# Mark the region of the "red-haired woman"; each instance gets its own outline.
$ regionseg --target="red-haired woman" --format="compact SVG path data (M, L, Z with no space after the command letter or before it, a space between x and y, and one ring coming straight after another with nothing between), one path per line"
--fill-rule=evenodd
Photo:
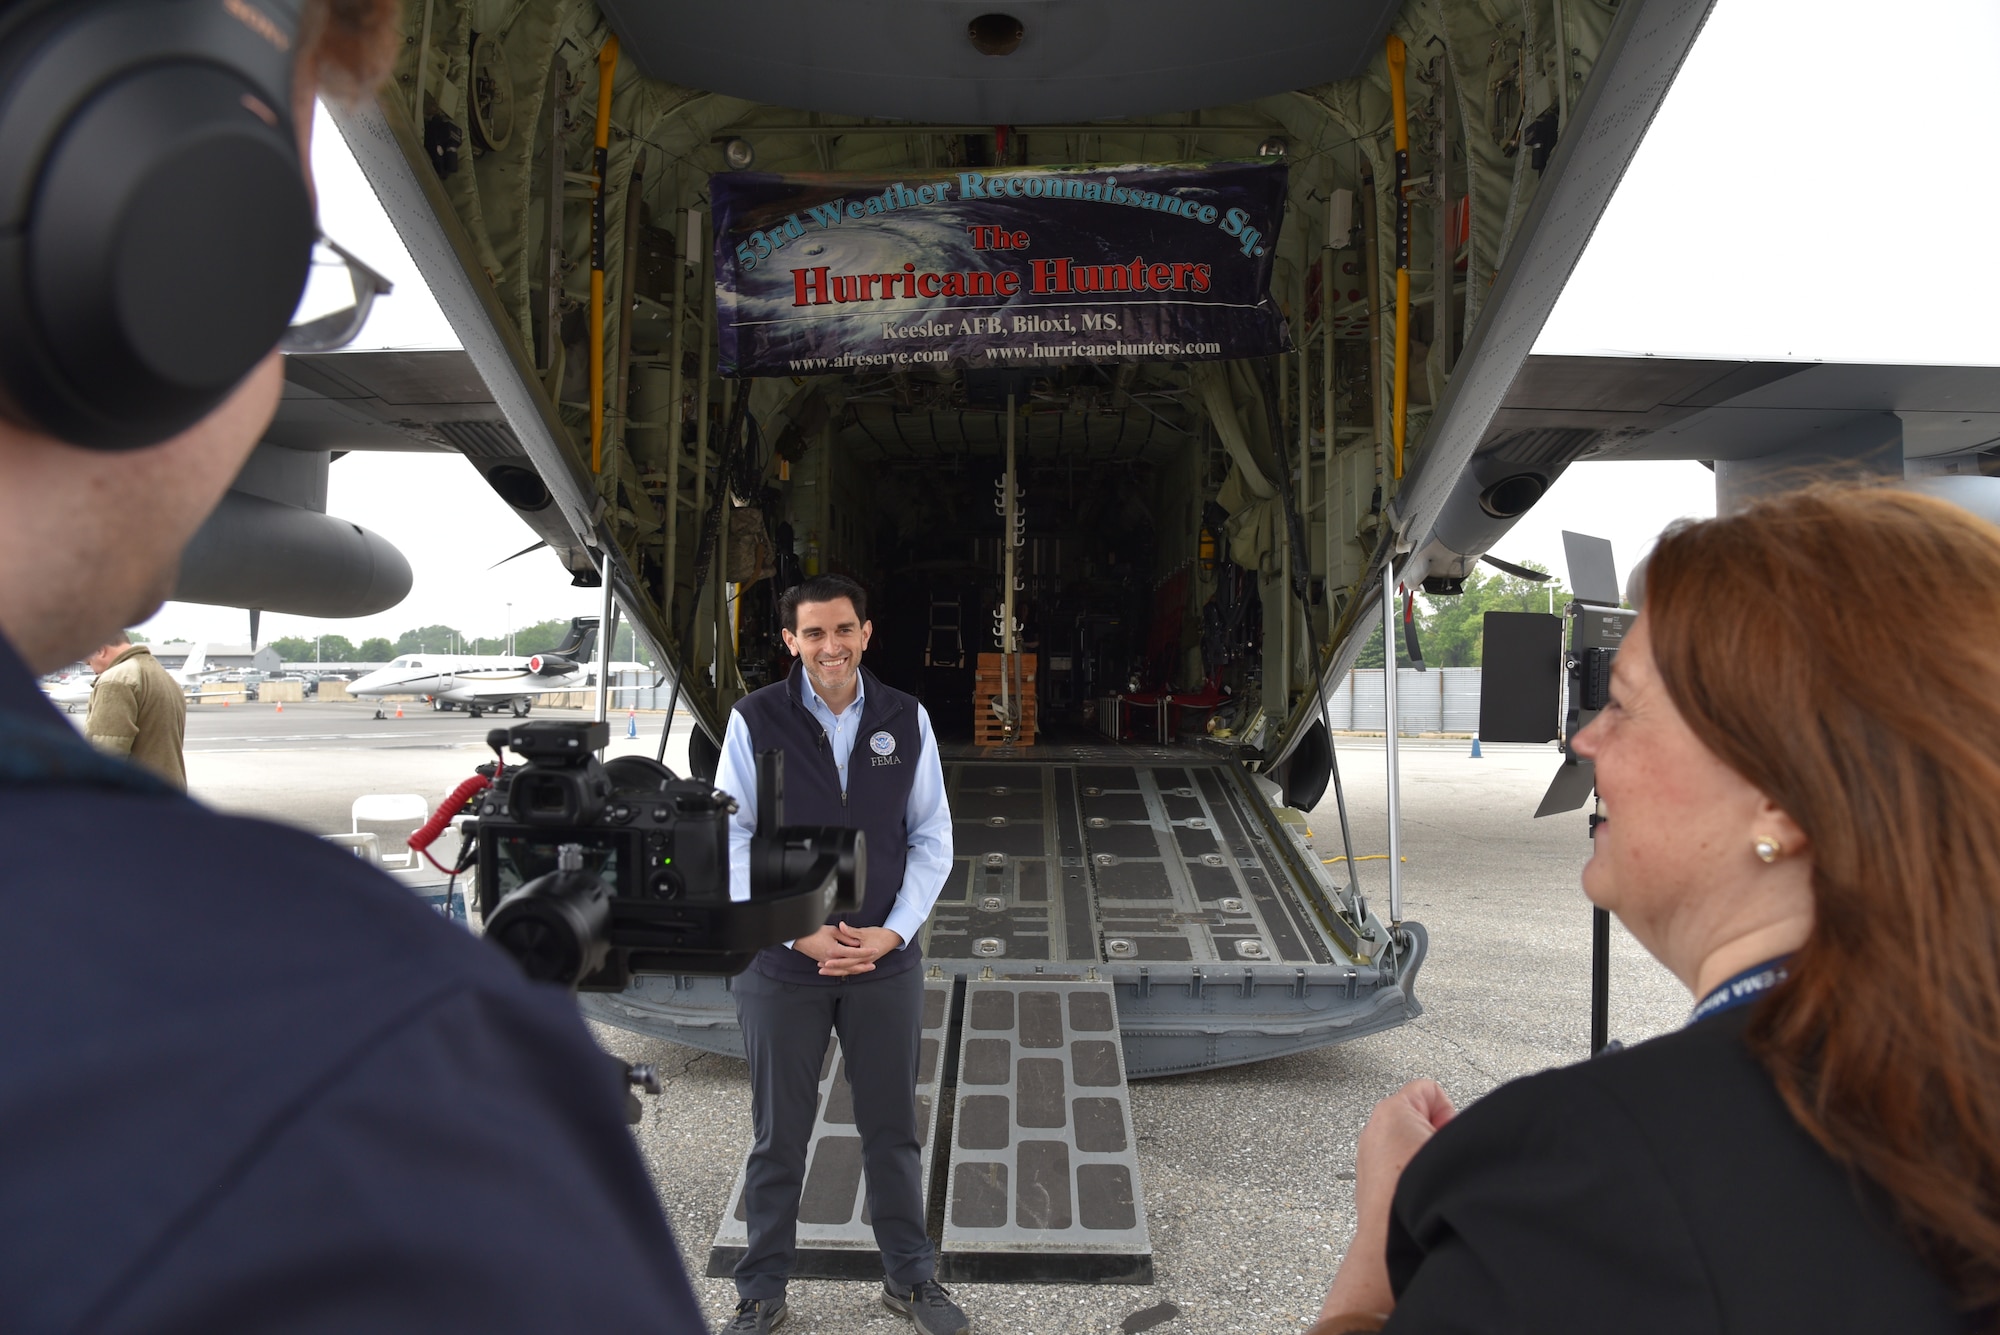
M2000 1330L2000 530L1939 500L1885 489L1821 488L1769 500L1731 517L1680 526L1663 537L1646 568L1642 613L1615 664L1611 704L1575 744L1594 764L1605 815L1582 884L1688 987L1697 1004L1685 1029L1625 1051L1507 1084L1458 1117L1436 1084L1418 1080L1379 1104L1360 1140L1356 1234L1315 1329L1437 1332L1956 1332Z

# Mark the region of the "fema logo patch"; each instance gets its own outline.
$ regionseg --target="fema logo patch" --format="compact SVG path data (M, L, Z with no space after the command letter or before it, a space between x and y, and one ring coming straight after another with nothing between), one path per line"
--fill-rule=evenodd
M890 756L896 749L896 740L887 730L877 732L870 737L869 742L872 751L879 756Z

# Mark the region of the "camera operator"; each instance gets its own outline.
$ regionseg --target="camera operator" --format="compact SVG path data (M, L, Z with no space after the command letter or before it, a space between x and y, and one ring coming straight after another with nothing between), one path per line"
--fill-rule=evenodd
M287 328L316 239L304 148L316 92L358 97L382 78L395 51L396 0L22 0L0 4L0 748L0 1183L0 1330L408 1331L697 1330L702 1318L624 1119L621 1073L591 1042L567 991L528 983L510 960L451 926L387 878L307 834L208 811L140 768L94 750L46 704L33 679L153 613L173 586L179 552L235 476L273 414L284 375L275 347L337 347L366 316L360 284L352 320Z

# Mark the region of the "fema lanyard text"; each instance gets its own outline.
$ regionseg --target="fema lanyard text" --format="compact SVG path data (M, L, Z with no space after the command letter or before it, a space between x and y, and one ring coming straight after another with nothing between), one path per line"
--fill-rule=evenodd
M1779 962L1749 972L1727 981L1715 989L1697 1005L1690 1017L1690 1024L1715 1013L1749 1003L1758 995L1789 979L1789 973L1785 963Z

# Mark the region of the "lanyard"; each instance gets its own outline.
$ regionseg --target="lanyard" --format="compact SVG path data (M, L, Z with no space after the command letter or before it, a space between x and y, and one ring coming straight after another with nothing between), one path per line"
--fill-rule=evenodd
M1690 1025L1712 1016L1750 1003L1789 978L1788 966L1789 956L1781 956L1756 965L1733 976L1708 993L1695 1007L1688 1021Z

